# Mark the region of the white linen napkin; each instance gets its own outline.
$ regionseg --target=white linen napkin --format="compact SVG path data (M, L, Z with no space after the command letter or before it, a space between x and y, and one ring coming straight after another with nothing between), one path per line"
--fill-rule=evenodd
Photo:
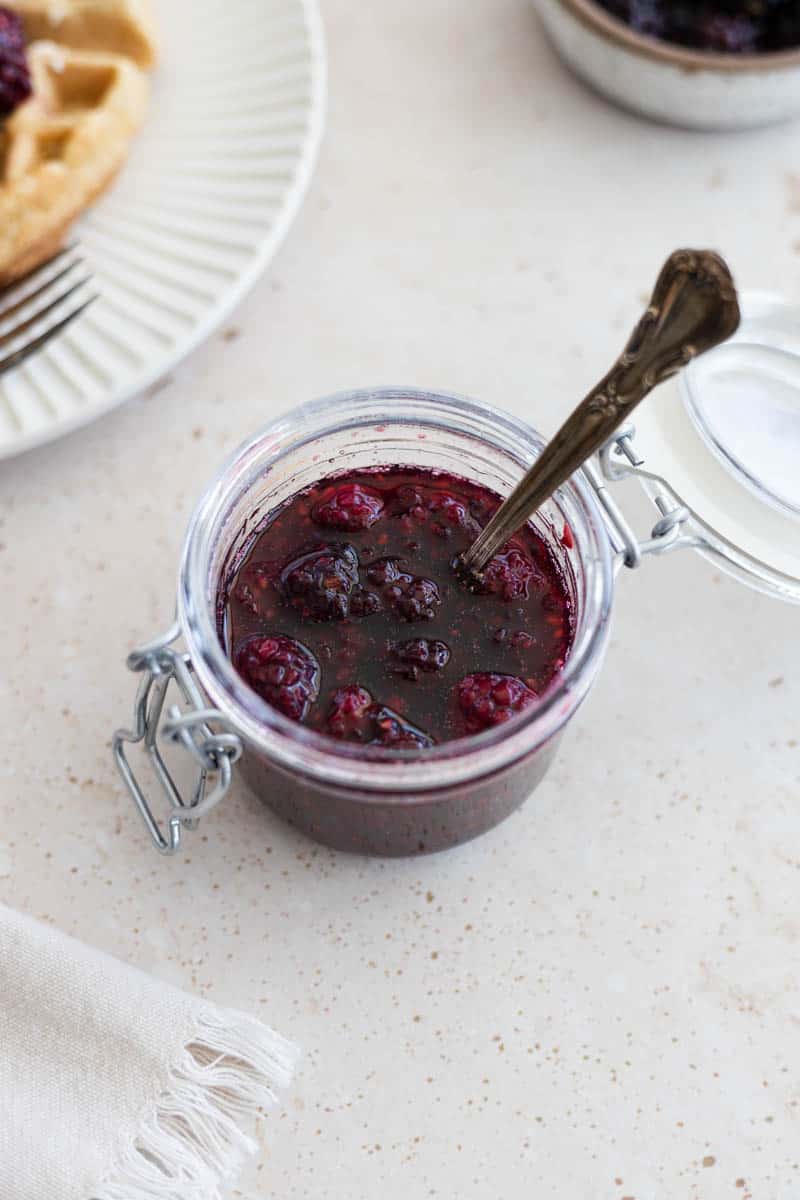
M256 1146L247 1133L248 1122L273 1101L273 1088L289 1083L295 1048L252 1017L200 1001L26 917L0 906L0 1197L4 1200L221 1200Z

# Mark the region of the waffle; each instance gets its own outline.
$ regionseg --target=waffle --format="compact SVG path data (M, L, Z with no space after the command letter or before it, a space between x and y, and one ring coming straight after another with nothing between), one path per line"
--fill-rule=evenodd
M34 93L0 128L0 286L29 271L61 247L73 221L107 187L125 161L133 137L146 113L149 83L136 61L152 61L153 45L148 26L135 19L143 7L142 0L68 0L49 3L19 0L13 5L23 17L27 30L40 30L68 41L32 40L26 50ZM96 48L103 30L115 46L127 45L131 55ZM72 42L84 42L89 48L76 47Z
M28 42L39 40L52 40L65 47L116 54L132 59L137 65L145 69L153 66L156 55L156 43L150 0L11 0L8 6L18 12L22 18Z

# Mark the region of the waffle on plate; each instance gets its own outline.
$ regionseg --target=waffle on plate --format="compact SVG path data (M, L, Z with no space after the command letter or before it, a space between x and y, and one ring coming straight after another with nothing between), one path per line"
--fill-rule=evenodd
M0 7L0 279L0 286L36 267L61 246L73 221L110 183L126 159L132 139L144 118L150 85L145 71L156 59L150 0L14 0Z

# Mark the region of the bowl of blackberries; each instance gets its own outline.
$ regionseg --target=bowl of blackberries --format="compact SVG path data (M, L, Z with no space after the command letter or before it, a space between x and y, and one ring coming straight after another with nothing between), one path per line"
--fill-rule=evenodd
M800 115L800 0L534 0L546 30L565 63L590 86L624 107L658 121L702 129L736 129L770 124Z

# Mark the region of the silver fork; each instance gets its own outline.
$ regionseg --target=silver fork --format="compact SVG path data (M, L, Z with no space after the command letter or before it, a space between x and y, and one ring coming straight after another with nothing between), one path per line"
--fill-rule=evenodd
M96 293L83 298L79 295L93 279L79 253L79 247L74 244L61 250L27 274L0 290L0 375L19 365L61 333L99 297Z

